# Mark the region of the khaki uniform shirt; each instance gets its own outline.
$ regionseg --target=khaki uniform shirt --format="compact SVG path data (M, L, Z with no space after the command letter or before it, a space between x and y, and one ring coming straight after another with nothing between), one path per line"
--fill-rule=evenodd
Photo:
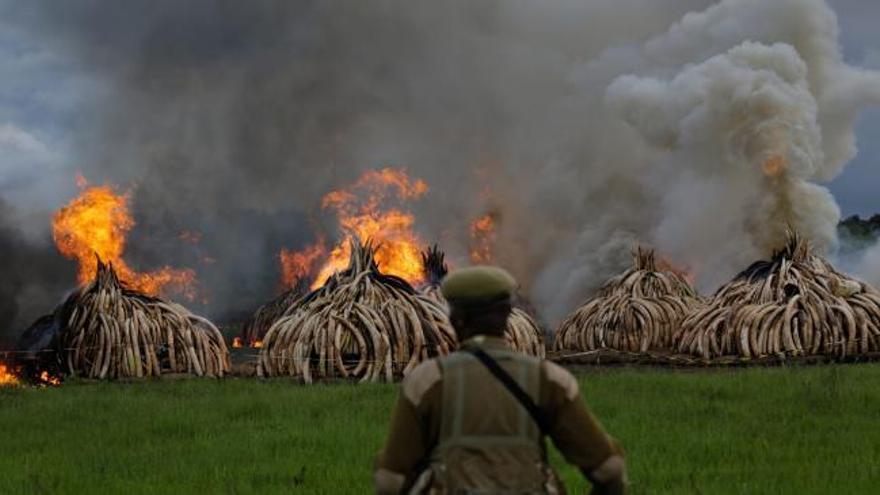
M424 469L425 460L430 459L449 428L449 398L444 396L443 363L460 357L460 352L447 357L429 360L416 367L403 382L393 416L387 443L376 459L374 481L377 493L399 493L407 480L419 474L415 470ZM622 485L625 477L622 451L604 431L581 397L577 381L567 370L549 361L534 361L536 371L532 386L524 386L524 375L518 374L514 362L498 359L501 366L527 390L545 414L551 426L550 438L568 462L580 468L594 483ZM512 395L483 365L474 359L473 365L465 368L463 382L471 392L462 405L457 405L461 417L459 429L467 430L470 435L484 435L496 438L506 435L515 435L517 429L529 428L535 445L544 448L538 428ZM492 354L509 350L503 338L478 336L462 343L462 347L477 346ZM507 464L516 463L515 457L507 460ZM447 386L446 393L452 395Z

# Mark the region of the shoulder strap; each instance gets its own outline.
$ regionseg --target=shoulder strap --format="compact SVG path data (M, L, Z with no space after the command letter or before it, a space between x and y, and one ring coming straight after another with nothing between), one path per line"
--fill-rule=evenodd
M490 355L480 348L467 348L462 350L476 357L502 384L527 411L538 426L542 435L549 436L551 431L549 422L544 412L534 401L528 393L523 390L520 386Z

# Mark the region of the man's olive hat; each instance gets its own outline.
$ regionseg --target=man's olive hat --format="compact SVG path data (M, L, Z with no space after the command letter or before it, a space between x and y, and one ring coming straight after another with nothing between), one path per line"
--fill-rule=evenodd
M456 270L445 277L441 285L441 291L444 297L451 305L466 308L476 308L510 300L518 286L515 280L506 270L492 266L475 266Z

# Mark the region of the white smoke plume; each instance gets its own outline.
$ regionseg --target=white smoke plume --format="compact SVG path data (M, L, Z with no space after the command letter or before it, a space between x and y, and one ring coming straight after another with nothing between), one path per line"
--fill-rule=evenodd
M880 241L863 252L858 260L851 266L859 278L877 287L880 287Z
M656 198L630 198L653 222L633 236L640 241L651 243L667 256L696 272L698 286L709 292L753 260L779 247L789 226L800 231L828 253L835 250L840 213L832 195L820 184L836 176L855 154L854 127L857 109L880 102L880 75L848 66L842 61L836 17L823 1L791 1L727 0L700 12L689 13L662 34L626 51L610 51L587 66L585 79L598 79L589 72L629 65L605 90L609 119L622 118L648 149L640 149L636 143L623 147L613 163L636 163L634 173L645 190L653 191ZM620 243L613 237L600 245L615 251ZM554 273L583 277L581 273L561 269ZM625 63L617 52L625 53L632 59Z
M655 188L666 192L661 205L662 220L653 234L662 251L699 262L715 262L720 254L756 257L782 245L788 224L827 250L835 241L839 211L828 191L809 183L825 165L816 101L807 83L807 67L792 46L784 44L765 45L747 42L697 65L686 67L670 81L622 75L607 89L608 101L613 110L634 127L658 153L653 166L664 170ZM719 238L727 242L719 246Z
M440 240L461 265L467 248L468 222L489 210L501 212L496 260L513 271L546 319L554 323L629 262L629 251L637 242L655 246L673 262L694 269L700 289L709 291L777 245L787 224L799 229L823 249L834 250L839 209L823 184L838 175L855 153L854 124L859 108L880 102L880 75L844 64L835 14L823 0L671 0L391 2L236 2L195 0L190 2L33 3L26 15L4 15L11 28L58 51L100 84L72 142L87 178L139 185L135 199L139 224L152 234L128 243L140 261L185 266L176 247L152 242L188 229L203 231L202 246L217 263L199 269L199 276L212 288L210 314L242 313L273 295L279 275L275 254L282 248L298 249L314 239L311 217L323 193L351 182L364 169L387 165L403 166L429 183L432 193L415 206L419 231L427 241ZM489 183L490 199L480 193Z

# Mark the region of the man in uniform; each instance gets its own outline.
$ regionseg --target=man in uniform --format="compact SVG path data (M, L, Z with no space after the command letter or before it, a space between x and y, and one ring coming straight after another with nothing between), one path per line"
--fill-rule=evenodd
M455 271L444 279L441 289L450 306L450 318L461 343L461 349L445 357L426 361L413 370L402 384L387 443L376 459L374 477L375 492L382 494L415 493L512 493L523 494L564 493L564 489L547 461L544 437L549 436L568 462L578 467L594 487L596 494L620 494L625 492L626 479L624 458L621 449L604 431L585 405L574 377L559 365L514 352L508 348L503 337L516 283L506 271L492 267L473 267Z

